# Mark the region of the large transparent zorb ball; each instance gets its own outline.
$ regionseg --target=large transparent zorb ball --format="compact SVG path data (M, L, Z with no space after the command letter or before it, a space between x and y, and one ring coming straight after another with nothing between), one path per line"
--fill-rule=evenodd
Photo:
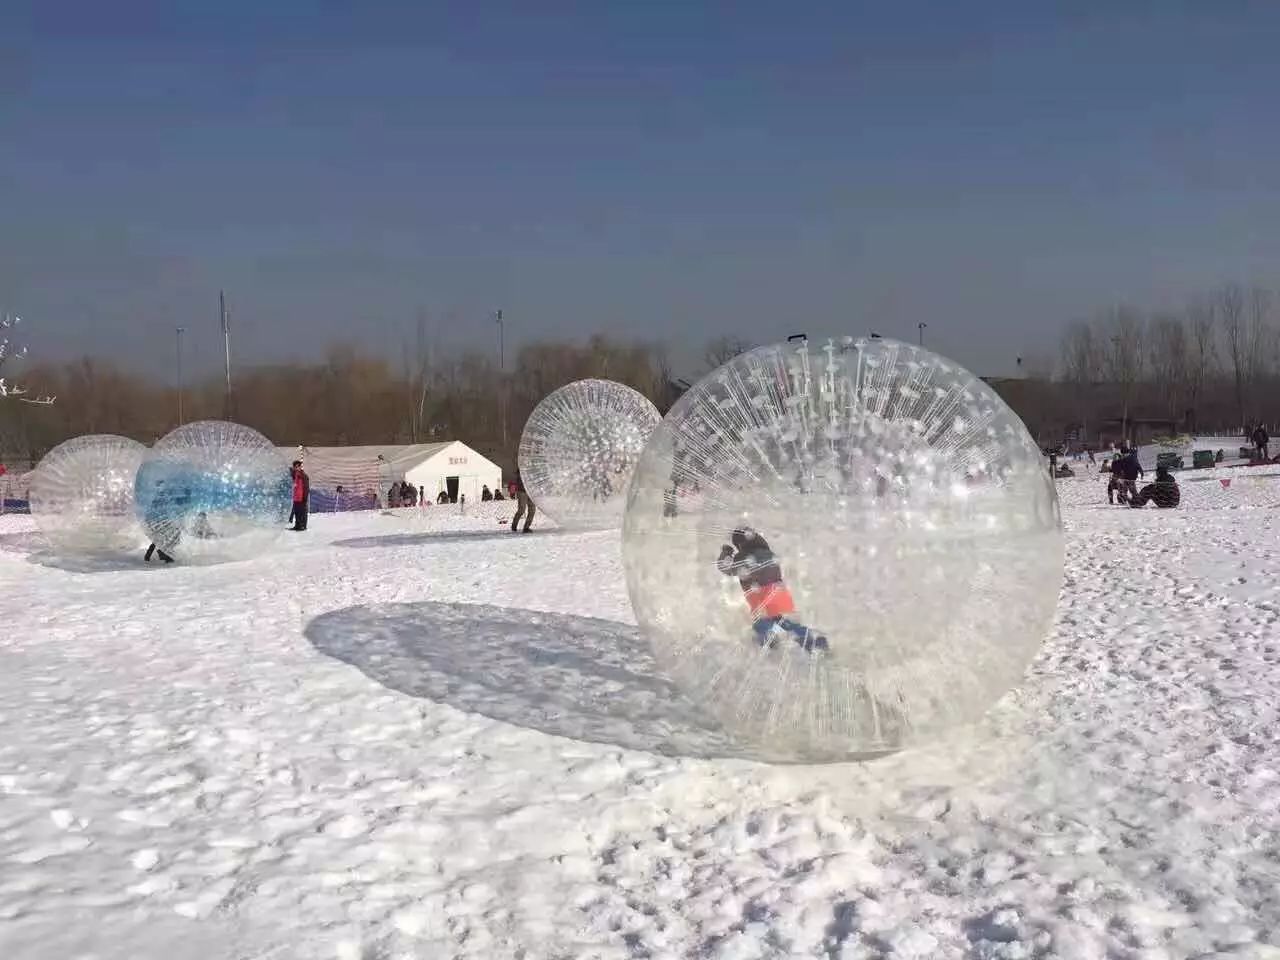
M134 478L146 451L144 445L128 438L114 435L87 435L68 440L53 448L39 463L30 481L30 510L36 524L54 549L67 554L113 553L136 547L141 536L134 511Z
M262 433L242 425L220 421L202 421L181 426L157 441L137 473L135 488L136 511L146 533L160 549L179 560L216 561L252 558L268 549L284 528L292 507L292 488L288 462Z
M646 443L661 419L656 407L642 394L620 383L590 378L568 384L548 395L532 412L522 433L518 456L521 479L534 504L563 527L592 528L618 527L622 520L628 485Z
M920 348L885 339L847 339L764 347L737 357L701 381L678 401L650 440L630 490L623 533L626 576L634 611L668 673L727 727L756 744L766 760L825 760L868 755L911 745L976 719L1017 682L1035 654L1053 615L1062 573L1062 540L1056 491L1040 452L1021 421L991 389L958 365Z

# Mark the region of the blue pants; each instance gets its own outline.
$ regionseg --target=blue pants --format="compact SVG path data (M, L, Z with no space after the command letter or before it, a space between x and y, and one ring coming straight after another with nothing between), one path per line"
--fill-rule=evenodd
M757 643L764 647L771 647L779 632L790 635L795 642L808 650L825 650L828 646L826 638L800 623L784 616L780 617L758 619L752 624Z

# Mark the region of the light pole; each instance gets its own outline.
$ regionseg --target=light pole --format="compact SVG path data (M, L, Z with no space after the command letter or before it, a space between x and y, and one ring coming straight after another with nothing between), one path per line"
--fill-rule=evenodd
M177 391L177 420L179 426L183 424L183 393L182 370L182 336L185 331L184 327L178 325L175 329L176 337L176 369Z
M229 313L227 309L224 293L220 291L220 318L224 340L225 382L224 417L231 419L233 415L231 367L229 327Z
M507 443L506 403L505 366L505 353L504 334L503 311L499 308L496 312L496 321L498 328L499 366L499 404L500 424L502 448L505 454Z
M919 344L922 348L924 337L924 331L928 325L921 321L918 325L918 336Z

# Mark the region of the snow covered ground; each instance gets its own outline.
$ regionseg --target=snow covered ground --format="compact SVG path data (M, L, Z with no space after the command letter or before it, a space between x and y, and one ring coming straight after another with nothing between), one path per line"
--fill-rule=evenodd
M628 612L616 534L505 533L492 506L464 518L447 509L411 516L322 516L260 561L198 568L64 563L43 555L25 517L0 520L0 958L526 958L1103 958L1280 958L1280 479L1258 469L1184 474L1184 508L1170 512L1106 507L1103 484L1090 478L1061 482L1069 558L1056 626L1025 682L979 726L933 748L867 763L809 767L756 765L656 672Z

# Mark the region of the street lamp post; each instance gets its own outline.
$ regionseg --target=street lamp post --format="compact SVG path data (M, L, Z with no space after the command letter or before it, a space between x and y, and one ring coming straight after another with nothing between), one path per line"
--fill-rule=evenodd
M182 336L185 331L184 327L178 325L175 329L176 337L176 370L177 392L177 420L179 426L183 424L183 392L182 369Z
M918 325L918 335L919 345L923 348L924 331L928 325L921 321Z
M505 366L505 353L503 311L499 308L496 312L496 321L498 328L499 366L499 403L500 423L502 447L505 453L507 442L506 401Z

